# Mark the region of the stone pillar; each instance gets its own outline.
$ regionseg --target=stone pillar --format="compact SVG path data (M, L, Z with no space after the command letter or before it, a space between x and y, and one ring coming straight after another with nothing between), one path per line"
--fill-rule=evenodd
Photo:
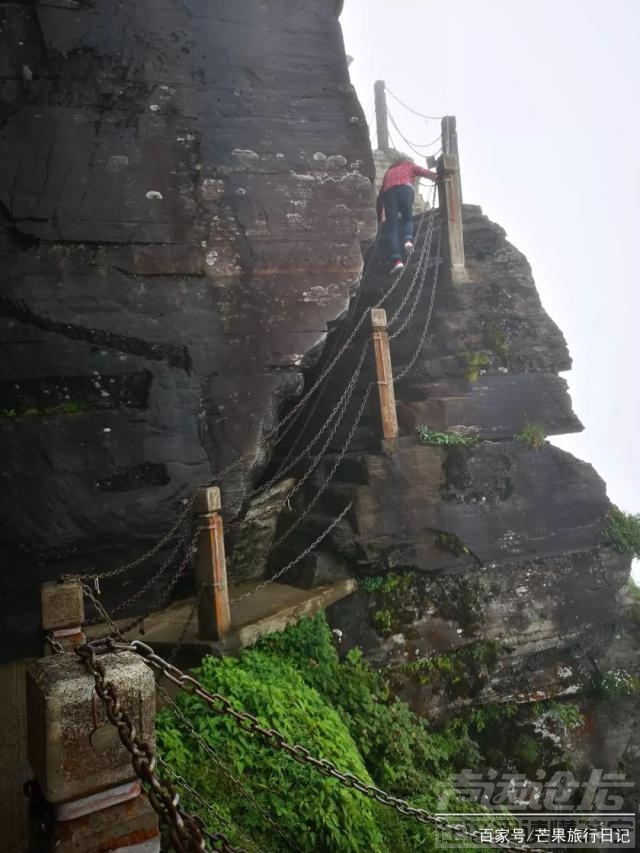
M160 846L157 817L143 793L131 763L131 757L120 741L117 729L107 719L102 702L95 693L95 681L75 654L58 654L38 660L27 672L27 729L28 757L38 795L44 802L51 815L45 839L32 838L32 849L50 850L56 853L96 853L125 850L129 853L158 853ZM102 656L109 680L115 684L123 707L131 717L141 740L154 745L155 683L152 672L137 655L129 652Z
M462 197L455 116L445 116L442 120L442 144L443 152L438 164L439 180L438 184L439 196L439 205L443 212L443 226L445 230L443 245L453 282L463 282L468 280L465 263L462 218Z
M382 433L385 440L392 440L398 437L398 427L390 352L388 335L386 330L387 324L386 312L382 309L371 309L371 318L373 330L373 341L375 356L375 362L378 385L381 414Z
M218 511L221 507L220 489L216 487L209 487L198 490L194 507L198 534L195 570L196 588L200 597L198 605L198 622L200 636L207 639L221 639L230 631L230 615L222 518Z
M42 625L43 631L54 643L58 643L64 648L69 649L81 644L86 640L82 627L85 617L83 592L79 578L70 578L60 582L55 581L42 584L41 589L41 603ZM52 645L47 641L44 651L45 655L55 653Z
M385 81L379 80L374 83L377 144L378 149L386 150L390 148L389 140L387 111L385 85Z

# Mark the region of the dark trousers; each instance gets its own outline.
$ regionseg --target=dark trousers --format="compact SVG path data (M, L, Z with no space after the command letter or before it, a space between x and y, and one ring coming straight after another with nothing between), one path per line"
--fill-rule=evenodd
M384 206L385 216L384 232L387 240L391 260L397 260L403 257L401 248L405 241L413 239L413 230L412 207L414 196L413 188L408 184L392 187L385 191L382 198Z

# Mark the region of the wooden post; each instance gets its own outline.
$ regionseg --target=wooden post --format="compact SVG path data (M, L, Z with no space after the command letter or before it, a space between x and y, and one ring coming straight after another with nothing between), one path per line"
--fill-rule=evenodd
M371 318L373 330L373 341L381 411L382 430L384 439L391 440L398 437L398 425L395 404L395 399L388 334L386 330L387 324L386 312L382 309L371 309Z
M218 487L209 487L198 490L194 507L198 534L197 552L195 564L195 575L197 591L206 586L201 595L198 606L199 633L205 639L221 639L228 633L230 626L230 611L228 593L222 519L218 512L221 506L220 491Z
M389 150L389 141L386 100L385 81L379 80L374 83L376 123L377 143L378 150Z
M443 211L443 224L445 228L445 250L453 282L468 281L465 264L462 218L462 197L455 116L445 116L442 120L442 141L443 153L438 164L439 178L438 188L439 192L439 204Z

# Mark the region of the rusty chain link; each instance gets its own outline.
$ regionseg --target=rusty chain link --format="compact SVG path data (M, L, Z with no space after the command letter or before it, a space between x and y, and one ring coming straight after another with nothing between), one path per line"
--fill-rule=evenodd
M179 806L179 797L171 783L158 777L155 772L156 760L152 747L138 738L135 724L120 703L116 686L107 677L105 666L98 658L95 647L91 644L85 644L75 649L78 655L95 681L95 691L102 702L108 719L117 729L120 741L131 756L131 763L138 778L144 783L150 803L158 815L168 823L170 838L178 853L206 853L207 849L202 829L198 821L183 811ZM220 836L222 845L226 845L211 848L226 853L237 853L224 836Z
M101 617L111 627L113 632L117 635L125 634L141 624L154 612L162 607L169 599L176 585L185 572L193 555L197 540L197 534L194 534L173 577L160 596L149 609L129 622L121 628L116 627L112 616L102 604L88 584L81 580L81 586L84 594L91 602L97 611L97 616L92 618L89 623L99 622ZM152 581L156 579L157 572L146 584L124 603L127 605L138 598L152 586ZM184 543L186 537L183 537L175 550L176 552ZM120 610L125 605L118 605L113 612Z
M212 815L219 822L225 824L232 829L237 829L230 820L215 809L213 805L203 798L201 794L182 776L167 762L163 759L161 755L157 754L156 759L157 763L167 775L171 777L172 783L177 785L189 794L198 804ZM247 851L239 848L237 853L247 853ZM249 842L250 840L246 835L245 837Z
M446 830L475 842L514 853L542 853L541 849L523 845L481 841L481 831L468 830L463 824L449 824L444 817L431 814L424 809L412 806L406 801L396 797L375 786L362 781L352 773L340 771L331 761L313 756L309 750L302 746L288 743L283 734L276 729L263 727L254 715L236 709L229 699L220 694L210 692L194 677L185 673L156 654L152 647L138 640L123 643L107 638L81 647L77 652L85 659L97 662L97 655L103 653L129 651L138 655L157 673L161 674L187 694L199 696L215 714L232 718L242 731L259 736L266 745L273 749L282 751L298 763L311 767L322 775L337 780L342 786L356 790L365 796L395 810L398 814L442 830Z

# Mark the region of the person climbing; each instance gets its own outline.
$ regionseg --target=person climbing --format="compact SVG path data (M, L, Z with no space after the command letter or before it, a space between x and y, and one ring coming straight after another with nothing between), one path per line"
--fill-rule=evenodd
M386 172L377 200L378 223L382 222L382 214L384 210L384 230L389 246L392 274L400 271L405 267L400 243L404 246L405 257L409 255L413 248L413 228L412 207L414 196L413 183L417 177L426 177L435 181L438 177L437 173L418 166L408 155L396 160Z

